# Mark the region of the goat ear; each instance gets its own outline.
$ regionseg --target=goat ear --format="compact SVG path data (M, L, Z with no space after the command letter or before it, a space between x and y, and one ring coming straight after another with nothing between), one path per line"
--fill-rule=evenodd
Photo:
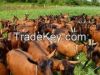
M27 58L29 62L34 64L38 65L38 63L29 58Z
M14 15L13 17L13 21L18 20L18 17Z
M64 65L62 64L60 64L59 67L61 71L64 70L65 70Z
M18 17L14 15L13 18L14 18Z

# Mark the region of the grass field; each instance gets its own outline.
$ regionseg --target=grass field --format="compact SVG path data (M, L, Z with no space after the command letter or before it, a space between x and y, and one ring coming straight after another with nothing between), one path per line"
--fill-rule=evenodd
M8 4L10 5L0 5L0 19L13 19L11 18L15 15L19 17L19 18L23 18L24 14L28 13L29 15L30 13L30 18L36 18L41 15L49 15L51 14L56 15L62 13L67 13L71 16L74 15L78 15L84 13L88 14L89 15L99 15L100 17L100 7L98 7L92 6L94 7L84 6L81 7L77 6L70 6L72 7L68 6L52 6L48 7L50 6L39 7L37 6L33 7L33 6L29 4L28 6L28 4L24 5L26 4L20 5L15 6L17 5L12 5ZM86 60L86 58L84 54L82 52L79 56L78 54L78 57L81 62L81 64L77 65L76 66L75 71L75 75L95 75L93 71L94 70L94 66L93 62L90 62L87 67L83 70L82 71L82 67L84 63Z
M28 4L30 5L26 4L27 5L24 4L20 5L16 5L12 4L14 5L9 4L7 5L0 5L0 18L6 19L10 19L15 15L21 18L25 15L24 14L28 13L29 15L30 13L30 18L36 18L41 15L47 15L51 14L56 15L62 13L67 13L72 16L72 15L76 15L80 14L85 13L89 15L100 15L100 7L94 7L96 6L91 7L87 6L80 6L82 7L76 6L70 6L72 7L68 6L48 6L42 7L44 6L39 7L34 5L35 6Z

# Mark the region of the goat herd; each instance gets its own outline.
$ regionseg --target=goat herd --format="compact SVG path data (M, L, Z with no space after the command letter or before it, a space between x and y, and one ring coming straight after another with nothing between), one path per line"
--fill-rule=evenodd
M94 73L98 75L98 70L100 67L100 16L89 16L83 13L82 15L74 16L70 17L68 14L52 15L41 16L37 19L29 19L29 15L27 14L24 15L26 16L22 19L20 19L16 16L13 17L12 20L5 20L1 19L0 22L2 29L0 29L0 75L44 75L54 75L54 72L60 72L61 74L62 75L74 75L74 69L76 64L80 64L81 63L78 59L74 58L81 52L82 52L86 55L87 59L87 60L84 64L82 69L85 69L88 62L91 60L95 63ZM45 38L41 40L37 40L37 38L34 40L32 40L28 39L27 35L31 36L31 35L35 33L37 35L42 35L45 33L47 37L51 37L51 35L53 35L52 37L53 39L55 34L55 36L59 35L63 35L59 38L62 39L58 42L54 40L53 41L47 40L49 39L45 37ZM83 35L83 34L86 35L86 40L78 40L74 41L72 40L68 40L64 39L64 36L68 35L67 34L71 35L75 35L77 36L78 34ZM7 36L7 37L3 38L5 37L3 36L6 32ZM74 28L76 32L72 32L72 31ZM41 38L41 36L37 37L40 38ZM16 36L17 33L17 38ZM23 38L22 36L23 34ZM94 43L93 41L94 39Z

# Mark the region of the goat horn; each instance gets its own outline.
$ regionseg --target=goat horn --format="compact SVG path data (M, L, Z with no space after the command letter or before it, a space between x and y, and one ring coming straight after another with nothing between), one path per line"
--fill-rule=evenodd
M52 53L47 56L49 58L53 57L56 51L55 49Z
M80 63L80 61L67 61L72 64L76 64Z

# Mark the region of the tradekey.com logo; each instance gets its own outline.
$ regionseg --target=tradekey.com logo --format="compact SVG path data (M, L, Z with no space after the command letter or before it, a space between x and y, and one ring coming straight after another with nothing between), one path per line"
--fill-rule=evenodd
M57 35L53 34L49 35L49 33L43 33L42 35L38 33L36 35L36 33L29 35L31 34L21 34L20 32L16 32L14 33L16 37L16 41L17 40L20 38L21 41L30 41L28 40L35 41L35 40L40 41L46 39L47 39L51 42L58 42L63 39L62 38L66 39L65 40L80 41L86 41L87 40L87 36L84 34L76 34L77 30L76 32L75 27L73 30L71 27L71 33L74 33L72 34L65 34L63 37L62 34ZM48 38L48 36L49 36L49 37Z

